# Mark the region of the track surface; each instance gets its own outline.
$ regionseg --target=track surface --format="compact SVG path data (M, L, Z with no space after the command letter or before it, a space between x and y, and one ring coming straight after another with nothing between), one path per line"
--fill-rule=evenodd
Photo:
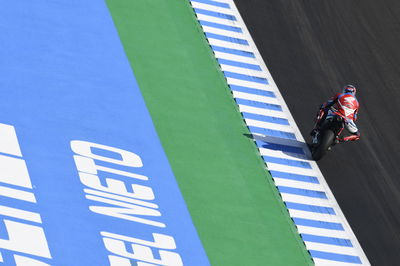
M237 5L255 41L286 101L303 135L307 138L312 125L312 120L320 104L338 91L340 87L347 83L355 84L359 89L358 98L361 104L358 125L363 138L358 142L339 145L319 163L320 168L368 257L372 265L399 265L400 256L400 126L398 117L400 110L400 2L396 0L379 1L371 0L322 1L276 0L235 0Z

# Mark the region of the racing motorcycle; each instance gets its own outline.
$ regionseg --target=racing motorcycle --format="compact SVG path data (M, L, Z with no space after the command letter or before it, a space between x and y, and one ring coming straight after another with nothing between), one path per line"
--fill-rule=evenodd
M351 120L350 116L354 113L354 106L350 103L343 104L345 105L340 104L330 107L328 110L320 109L316 119L317 122L322 119L326 115L325 119L319 127L318 130L315 130L312 136L312 142L310 146L312 157L315 161L319 160L334 146L343 140L341 135L345 126L351 124Z

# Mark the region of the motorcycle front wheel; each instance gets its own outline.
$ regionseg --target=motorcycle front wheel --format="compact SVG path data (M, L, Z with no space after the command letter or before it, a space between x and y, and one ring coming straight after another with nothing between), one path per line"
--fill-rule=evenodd
M332 144L335 138L335 135L333 131L328 129L324 131L323 131L319 141L316 147L313 148L312 152L312 156L315 161L317 161L321 159L324 156L328 149Z

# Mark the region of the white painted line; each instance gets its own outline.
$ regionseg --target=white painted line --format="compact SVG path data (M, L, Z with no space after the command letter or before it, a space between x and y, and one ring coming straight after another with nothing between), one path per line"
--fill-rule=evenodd
M324 244L312 242L304 241L306 245L307 249L316 250L320 251L327 252L342 254L356 256L358 255L356 249L355 251L354 247L339 246L335 245Z
M238 73L251 76L260 76L263 78L267 78L265 77L264 77L262 72L258 70L252 69L247 68L243 66L234 66L222 63L220 63L221 69L224 71L228 71L236 73Z
M246 124L249 126L255 126L263 128L277 130L290 133L293 133L292 128L291 130L290 126L277 124L273 123L264 122L256 120L249 119L245 119Z
M232 92L235 98L239 98L244 99L255 101L272 104L279 105L280 105L280 102L275 98L263 96L261 96L249 93L234 91Z
M237 16L233 10L231 9L209 5L197 2L191 2L193 8L198 8L215 12L232 15L236 17Z
M233 49L245 51L249 51L250 50L248 45L241 44L233 42L226 41L213 38L207 38L208 42L212 45Z
M237 79L232 78L228 77L227 80L228 84L237 84L241 86L258 89L266 89L270 90L270 86L266 84L263 84L255 82L248 81Z
M271 156L284 159L294 160L303 162L310 163L310 162L304 154L302 154L287 152L279 150L268 149L263 147L259 147L260 154L263 156Z
M233 32L231 31L218 28L206 26L202 26L203 30L206 32L208 32L221 35L228 36L234 38L244 39L246 38L244 34L243 33Z
M238 105L241 112L246 112L250 113L263 115L273 117L282 118L286 119L286 114L282 112L269 110L261 108L254 107L245 105L238 104L240 105Z
M214 53L217 59L218 58L230 60L236 61L244 63L254 64L258 64L258 63L254 58L237 55L232 54L223 52L215 51L214 52Z
M199 20L211 22L225 25L230 26L241 27L240 24L235 21L221 18L216 17L203 14L196 14L196 15L198 19Z
M284 186L298 188L303 189L307 189L319 191L323 191L323 187L321 185L313 183L299 181L288 179L276 177L273 177L274 181L277 186Z
M269 170L273 170L278 171L295 173L298 174L311 176L315 174L315 172L311 169L296 167L280 164L272 163L268 163L267 165Z
M347 239L347 234L345 231L335 230L324 229L320 228L305 226L301 226L297 225L297 228L300 234L301 233L315 235L321 236L338 238Z
M326 260L317 258L313 258L315 265L328 266L356 266L360 264L358 264L350 263L334 261L330 260Z
M300 148L304 148L304 147L306 144L302 142L295 140L285 139L269 136L265 136L258 134L253 134L253 136L254 140L258 140L260 141L278 144L289 146L297 147ZM311 157L306 157L309 158ZM304 152L304 149L303 150Z
M299 210L291 209L289 209L290 216L293 217L307 219L315 220L320 221L336 223L341 223L340 221L340 217L336 216L338 215L333 215L321 213L311 212Z
M327 199L323 199L308 197L297 195L285 193L281 193L282 199L286 202L292 202L304 204L310 204L310 200L311 202L312 200L313 204L324 207L332 207Z

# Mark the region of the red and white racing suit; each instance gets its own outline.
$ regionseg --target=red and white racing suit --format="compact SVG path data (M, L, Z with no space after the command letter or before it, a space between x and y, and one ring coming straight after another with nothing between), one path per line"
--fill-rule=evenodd
M351 135L343 138L341 141L354 141L360 139L360 134L355 123L357 119L357 115L359 107L359 103L355 96L349 93L338 93L329 100L322 105L320 109L324 109L324 115L318 119L316 124L315 129L318 129L327 116L334 115L332 112L331 107L337 110L346 106L351 106L351 108L345 108L347 120L345 124L346 129Z

